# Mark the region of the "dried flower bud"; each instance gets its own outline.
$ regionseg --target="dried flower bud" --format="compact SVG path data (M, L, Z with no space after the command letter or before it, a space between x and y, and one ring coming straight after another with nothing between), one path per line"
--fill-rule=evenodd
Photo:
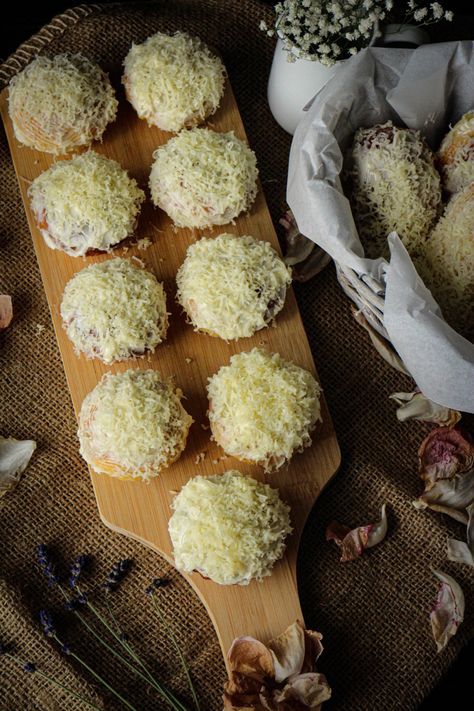
M395 393L389 396L400 406L396 411L397 419L402 422L410 420L416 420L433 423L447 427L453 427L458 423L461 418L461 413L457 411L438 404L430 400L419 391L415 391L411 393Z
M425 482L425 490L422 496L414 502L414 506L419 509L430 508L447 514L459 521L467 524L468 516L465 510L474 500L474 447L470 435L456 428L441 427L434 430L423 440L419 450L419 475Z
M36 668L34 664L30 662L26 662L23 666L23 670L26 672L30 673L34 673L36 670Z

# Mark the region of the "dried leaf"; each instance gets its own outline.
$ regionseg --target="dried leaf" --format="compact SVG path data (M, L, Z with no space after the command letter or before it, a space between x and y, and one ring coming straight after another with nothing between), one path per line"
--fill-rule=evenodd
M0 331L5 329L9 326L11 322L13 317L13 313L12 302L11 296L7 295L0 295Z
M448 427L453 427L458 423L461 418L461 412L437 404L430 400L419 391L415 391L411 393L395 393L389 396L392 399L400 406L396 411L397 419L402 422L410 420L417 420L425 422L430 422Z
M36 443L31 440L20 441L13 438L6 438L0 437L0 498L17 485L21 475L26 468L36 447Z
M464 618L464 612L465 604L464 595L458 583L450 576L440 571L433 570L433 574L439 579L441 583L434 608L430 614L430 619L432 631L437 647L437 651L440 652L446 647L451 637L455 635Z
M224 688L224 708L254 711L299 711L316 708L332 694L324 676L315 672L315 664L322 651L321 634L305 629L301 622L296 622L277 638L269 642L267 646L251 637L242 637L234 640L228 655L231 671L230 678Z
M419 450L419 475L425 482L425 490L423 494L414 504L417 509L429 508L445 513L462 522L467 524L468 516L464 510L474 501L474 446L469 435L457 428L440 427L429 433L422 443Z
M341 549L341 562L347 562L356 559L363 553L365 549L375 546L385 538L387 531L387 527L386 504L383 504L381 511L381 520L373 524L370 524L352 529L335 521L330 524L326 531L326 540L334 540Z

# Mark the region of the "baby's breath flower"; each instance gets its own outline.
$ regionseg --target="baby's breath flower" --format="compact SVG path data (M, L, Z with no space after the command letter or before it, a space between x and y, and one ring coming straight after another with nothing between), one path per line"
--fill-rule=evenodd
M413 16L415 21L419 22L425 18L428 12L427 8L426 7L418 9L414 12Z
M430 4L434 19L438 20L442 18L444 12L442 6L437 2Z
M453 12L451 11L445 11L444 15L444 19L447 21L451 22L453 19Z

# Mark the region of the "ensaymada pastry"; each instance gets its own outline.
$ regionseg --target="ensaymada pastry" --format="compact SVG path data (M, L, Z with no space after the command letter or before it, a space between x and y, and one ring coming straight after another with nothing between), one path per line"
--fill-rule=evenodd
M425 283L429 287L442 310L444 317L455 329L468 338L474 339L474 183L471 183L467 188L453 196L447 206L444 213L426 243L422 257L416 264Z
M268 242L258 240L251 236L237 236L230 234L222 234L215 238L202 238L188 248L186 257L177 274L177 298L195 329L228 340L251 336L258 330L267 326L283 307L287 288L291 282L291 272Z
M442 175L444 190L449 193L455 193L462 190L474 181L474 111L470 111L462 116L445 137L442 142L437 155L438 166Z
M354 217L366 255L371 258L389 255L386 238L391 231L396 231L410 254L416 257L438 216L441 203L441 190L440 177L434 165L434 157L419 131L396 127L390 121L385 124L360 129L356 132L349 158L348 180Z
M49 247L65 251L69 256L82 256L92 250L107 251L133 233L145 194L137 184L117 162L91 151L71 159L57 162L34 180L28 191L31 207L42 235Z
M181 404L182 392L167 381L155 370L129 370L118 374L107 373L93 390L85 398L80 411L78 435L80 442L80 453L95 472L107 474L116 478L128 478L148 481L155 477L178 458L184 449L188 432L193 420Z
M82 352L89 358L98 358L108 364L152 351L165 339L168 325L168 315L166 309L166 297L163 287L151 273L121 257L86 267L76 274L66 285L61 304L61 314L64 327L77 352Z
M282 557L285 549L285 538L292 531L289 518L289 508L280 498L277 490L252 478L241 475L238 471L230 470L218 476L197 476L189 480L172 502L173 513L169 522L169 531L173 547L173 552L177 568L186 572L197 571L217 583L224 585L238 584L245 585L253 579L259 580L269 575L276 561Z
M158 32L141 44L133 44L125 59L123 81L127 97L141 119L166 131L176 131L194 126L202 122L216 111L223 93L225 77L225 68L220 59L211 53L208 48L200 39L181 32L171 35Z
M311 433L320 417L320 388L312 374L277 354L255 348L250 351L231 356L230 364L221 368L208 382L209 418L213 438L228 455L263 466L267 472L279 468L295 454L311 444Z
M79 54L60 54L51 58L39 56L11 80L9 90L9 112L16 137L22 144L41 151L56 154L62 154L81 146L88 146L95 140L100 140L108 124L115 119L118 104L107 74L96 64Z
M180 133L155 151L149 183L153 203L165 211L178 227L201 228L230 223L242 212L248 209L253 202L257 192L257 178L258 174L255 153L232 132L220 133L204 128L195 128Z

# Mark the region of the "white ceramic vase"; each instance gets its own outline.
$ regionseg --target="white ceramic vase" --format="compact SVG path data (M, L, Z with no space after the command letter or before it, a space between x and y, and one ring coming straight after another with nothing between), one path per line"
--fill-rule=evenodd
M267 96L270 109L278 124L286 131L292 135L304 113L304 109L318 92L337 72L340 66L351 59L342 60L329 67L323 65L318 61L297 58L293 61L288 61L288 52L284 49L282 40L278 38L276 46L268 83ZM403 46L416 47L429 41L429 37L425 31L417 27L411 26L387 25L383 30L382 36L376 38L376 32L371 45L376 41L378 45L391 46Z

